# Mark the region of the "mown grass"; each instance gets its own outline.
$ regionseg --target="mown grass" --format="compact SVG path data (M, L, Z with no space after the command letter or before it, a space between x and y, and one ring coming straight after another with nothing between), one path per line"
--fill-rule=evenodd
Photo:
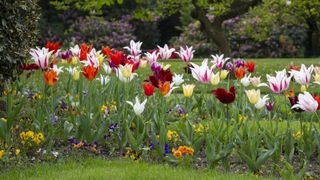
M88 159L84 160L63 162L54 164L41 164L23 169L15 169L4 173L0 175L0 179L4 179L8 180L13 179L54 179L108 179L112 180L117 179L197 179L234 180L232 179L239 180L256 179L253 175L248 174L244 175L227 173L221 173L211 170L199 170L183 167L175 167L164 164L151 164L142 162L125 160L112 160L112 161L101 159Z

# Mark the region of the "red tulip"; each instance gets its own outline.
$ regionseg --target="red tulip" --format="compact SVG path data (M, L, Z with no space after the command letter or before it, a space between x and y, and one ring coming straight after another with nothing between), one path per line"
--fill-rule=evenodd
M252 72L250 73L254 72L255 66L255 62L251 61L247 61L249 62L246 62L245 66L247 67L248 72Z
M152 85L158 88L159 87L159 83L161 82L163 83L167 81L170 82L172 82L173 75L172 74L170 70L171 69L164 70L162 69L159 71L154 72L154 74L155 75L149 76L149 80L146 81L153 83L152 84Z
M91 52L92 48L93 47L84 43L80 45L80 61L87 60L87 54L89 54Z
M122 51L115 51L115 53L111 53L110 56L110 60L113 65L116 66L120 65L124 59L124 56Z
M144 84L143 86L145 95L148 96L152 96L154 92L154 86L150 84Z
M231 92L227 92L225 89L221 88L217 88L216 90L212 90L212 94L214 94L218 100L222 103L227 104L232 103L235 99L236 95L235 93L235 89L233 85L229 90Z
M96 68L92 66L86 66L83 68L83 72L82 72L85 77L89 80L90 80L90 81L94 79L98 72L98 68Z
M23 70L32 70L30 71L35 70L39 69L39 66L37 64L33 63L34 64L25 64L21 65L20 69L21 68Z
M46 47L47 49L48 47L50 53L50 51L54 51L53 52L54 55L58 50L61 45L61 43L59 42L55 42L57 43L48 41L47 40Z

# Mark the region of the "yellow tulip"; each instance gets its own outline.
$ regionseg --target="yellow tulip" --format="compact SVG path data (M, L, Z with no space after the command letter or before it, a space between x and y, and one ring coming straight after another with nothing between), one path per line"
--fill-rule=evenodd
M260 90L256 90L252 89L253 90L247 90L245 91L249 101L251 104L255 104L259 101L260 97Z
M193 90L195 86L194 84L184 84L182 85L183 89L183 92L185 97L191 97L193 93Z
M103 64L104 58L104 56L102 54L98 53L97 52L96 56L99 62L99 64Z
M314 81L319 84L320 84L320 73L316 73L314 76Z
M78 62L78 58L74 56L73 58L72 56L71 63L71 64L76 65Z
M220 77L221 80L224 80L227 76L229 72L230 71L225 70L221 70Z
M120 72L121 70L122 75L124 78L128 78L131 77L132 73L132 69L133 65L131 64L125 64L124 66L122 65L119 66Z
M74 80L79 80L80 76L80 72L78 70L74 70L73 77Z
M213 73L211 77L210 81L213 86L218 85L220 81L220 77L219 72L215 74Z
M0 159L2 159L4 157L5 153L5 151L4 150L0 150Z

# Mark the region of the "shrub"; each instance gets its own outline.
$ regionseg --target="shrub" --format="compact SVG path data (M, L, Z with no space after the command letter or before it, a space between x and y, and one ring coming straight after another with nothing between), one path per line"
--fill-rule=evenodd
M70 27L67 33L70 39L69 38L68 42L79 43L87 42L88 43L93 44L97 47L108 46L115 48L121 48L125 46L129 43L131 39L136 39L132 33L134 32L134 28L129 22L132 18L129 16L123 16L120 20L114 21L108 21L102 18L96 17L79 17Z
M20 72L19 68L29 54L30 47L34 47L34 45L37 39L36 37L37 33L37 26L39 18L39 14L38 9L37 0L21 0L17 1L13 0L0 0L1 13L1 18L0 29L1 33L0 37L1 41L0 48L0 82L4 83L3 82L9 79L15 79Z

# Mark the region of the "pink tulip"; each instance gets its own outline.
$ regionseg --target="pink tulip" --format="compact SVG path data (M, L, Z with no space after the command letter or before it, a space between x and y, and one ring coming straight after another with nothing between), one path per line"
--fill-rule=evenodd
M36 65L42 69L47 69L49 67L50 63L49 64L49 59L53 52L54 51L50 51L49 53L49 49L43 47L42 49L41 49L37 47L36 49L31 49L30 53Z
M190 68L192 72L192 75L194 78L202 83L209 83L215 67L215 65L214 65L209 68L207 64L208 64L208 59L205 59L202 63L202 65L200 66L196 64L192 63L191 63L193 67Z
M271 76L267 74L267 80L269 83L269 85L267 85L266 83L262 83L258 86L268 86L274 93L278 93L278 94L288 89L292 76L288 77L287 76L285 68L284 70L276 72L276 76Z
M296 82L301 85L308 85L310 82L311 76L314 69L314 66L312 65L307 69L305 65L303 64L302 63L300 70L300 71L295 70L291 70L291 72L290 72L293 76Z
M180 47L180 52L175 53L178 54L183 61L187 63L188 63L193 59L193 55L194 51L192 46L190 47L186 46L185 50L183 47Z
M307 112L316 112L318 107L318 103L309 92L304 92L304 94L299 94L298 99L298 103L293 106L292 105L292 109L296 108L300 108Z

